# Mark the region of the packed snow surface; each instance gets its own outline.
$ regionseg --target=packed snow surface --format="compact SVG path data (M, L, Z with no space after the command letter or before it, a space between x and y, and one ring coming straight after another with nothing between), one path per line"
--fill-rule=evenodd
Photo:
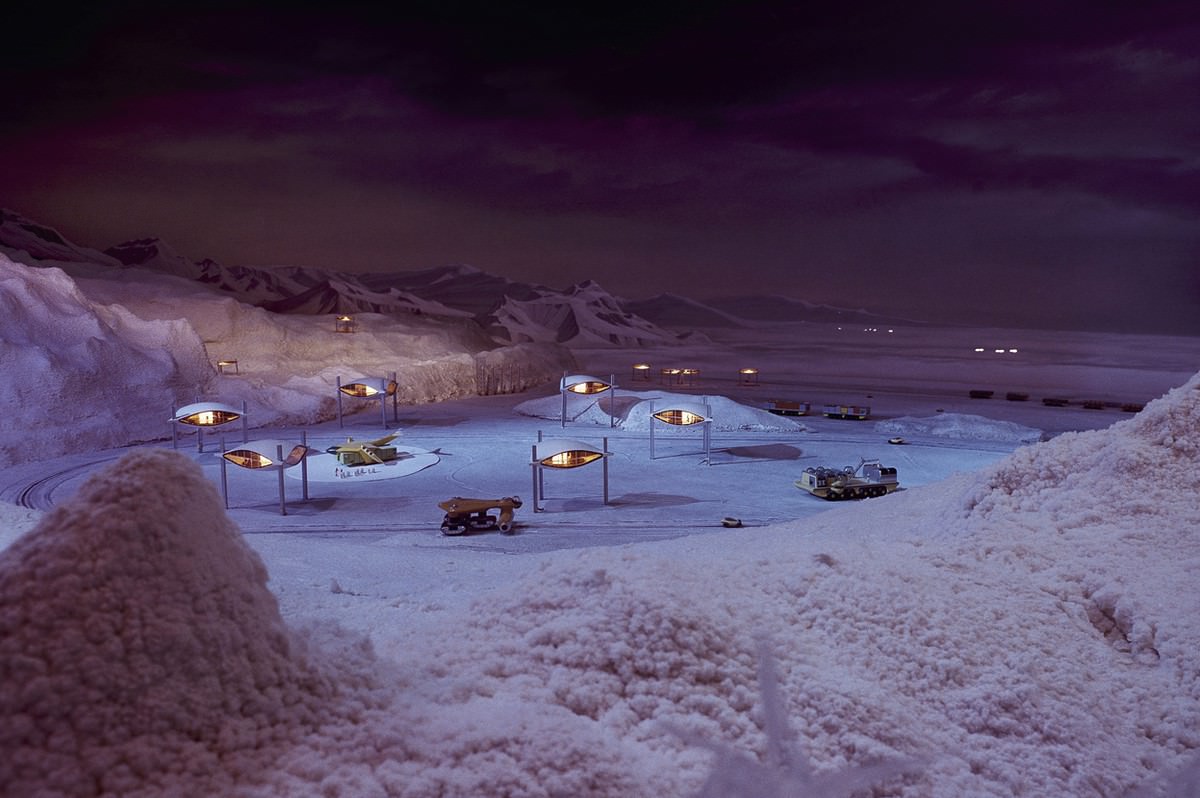
M72 794L686 796L726 783L729 795L770 794L763 787L788 783L782 771L827 775L825 794L841 794L864 773L882 796L1112 796L1173 773L1188 764L1200 744L1200 608L1193 580L1200 563L1200 374L1124 422L1022 448L988 468L878 500L843 506L802 522L641 545L549 554L531 574L488 593L438 628L381 628L368 640L327 625L285 625L267 585L267 572L220 508L214 487L184 455L136 450L97 476L0 555L0 793ZM780 718L787 718L789 748L807 761L780 761ZM880 762L921 763L920 768L863 769ZM760 678L769 655L778 681Z

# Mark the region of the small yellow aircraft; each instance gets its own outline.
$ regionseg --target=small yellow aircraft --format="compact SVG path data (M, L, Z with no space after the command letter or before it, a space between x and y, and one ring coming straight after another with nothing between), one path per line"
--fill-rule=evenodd
M374 464L380 464L398 459L398 453L396 447L386 445L400 436L400 430L377 439L369 441L356 441L349 437L345 443L332 446L326 449L327 453L335 455L339 463L344 466L358 466Z

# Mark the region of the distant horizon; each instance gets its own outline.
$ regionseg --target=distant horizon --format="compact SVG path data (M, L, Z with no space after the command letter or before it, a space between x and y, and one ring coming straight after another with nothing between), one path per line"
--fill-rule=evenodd
M58 223L36 218L8 205L0 207L36 225L49 228L62 236L72 246L96 251L103 254L127 244L142 241L156 241L192 263L211 261L223 267L259 269L297 269L362 276L411 273L465 267L493 277L544 287L556 291L564 291L576 285L593 282L615 297L630 303L641 303L665 296L674 295L731 315L737 315L721 308L719 304L743 300L782 300L851 313L863 313L901 323L911 323L934 326L967 327L975 326L1052 331L1066 331L1200 337L1200 319L1193 324L1170 325L1140 329L1118 329L1096 326L1088 327L1054 323L1049 319L1006 320L994 314L975 312L973 321L949 316L921 317L919 310L900 307L838 305L788 293L734 293L699 295L683 293L677 288L636 296L614 290L602 279L588 277L565 283L536 282L517 279L476 263L456 262L387 270L354 272L301 263L231 263L207 256L196 258L179 250L169 239L153 234L143 235L104 245L76 239ZM787 319L773 318L765 320L783 322ZM750 321L755 320L745 316L737 316Z

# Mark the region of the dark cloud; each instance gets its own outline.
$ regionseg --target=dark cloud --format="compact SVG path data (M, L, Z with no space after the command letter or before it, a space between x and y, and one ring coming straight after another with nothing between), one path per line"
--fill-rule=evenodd
M43 5L21 4L6 17L13 35L0 56L11 113L0 116L0 202L97 246L156 233L189 255L239 263L302 263L373 270L463 262L557 285L591 277L627 296L702 286L684 293L779 292L838 304L879 305L945 318L1200 332L1198 134L1200 123L1200 14L1191 3L979 2L812 4L769 2L407 4L279 2L166 4L120 0L67 15Z

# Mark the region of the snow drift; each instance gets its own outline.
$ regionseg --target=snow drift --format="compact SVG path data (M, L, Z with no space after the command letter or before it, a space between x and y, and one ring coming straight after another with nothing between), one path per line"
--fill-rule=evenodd
M945 413L925 418L903 417L877 422L874 429L885 435L923 435L939 438L967 440L1008 441L1024 443L1036 442L1044 438L1041 430L1006 421L993 419L971 414L953 413Z

